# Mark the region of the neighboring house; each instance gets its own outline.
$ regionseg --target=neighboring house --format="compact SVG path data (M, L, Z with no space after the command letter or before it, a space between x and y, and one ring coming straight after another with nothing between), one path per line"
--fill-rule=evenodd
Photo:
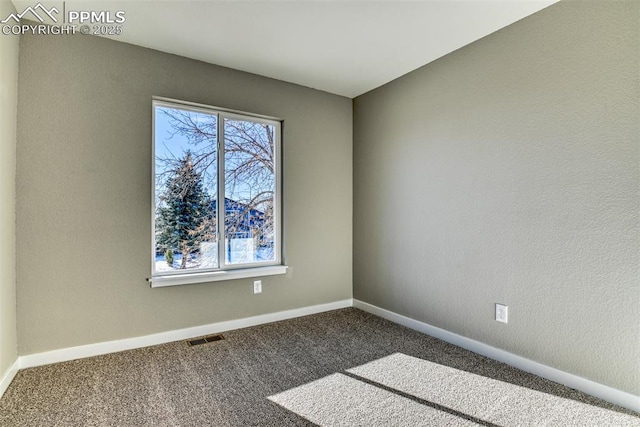
M245 204L225 197L225 234L228 239L250 238L255 237L255 231L263 228L266 220L265 213L256 209L252 208ZM212 201L212 209L214 217L217 213L217 200Z

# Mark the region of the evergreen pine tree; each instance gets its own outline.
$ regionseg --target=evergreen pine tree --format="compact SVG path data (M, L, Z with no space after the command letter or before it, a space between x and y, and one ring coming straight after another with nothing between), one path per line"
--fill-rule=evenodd
M191 154L188 150L184 158L180 159L167 182L164 193L160 197L160 204L156 218L157 244L161 247L180 252L183 256L179 269L186 269L189 256L198 251L201 242L210 240L213 236L215 229L211 200L203 186L203 177L194 167Z

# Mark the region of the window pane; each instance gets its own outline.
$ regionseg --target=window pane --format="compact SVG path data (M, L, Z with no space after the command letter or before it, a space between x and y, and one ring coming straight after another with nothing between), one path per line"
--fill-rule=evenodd
M217 165L217 115L203 112L157 105L154 112L155 120L155 272L218 268L218 255L216 231Z
M275 245L276 233L275 221L276 193L275 159L276 129L274 125L244 120L224 119L225 184L225 263L232 264L276 261Z

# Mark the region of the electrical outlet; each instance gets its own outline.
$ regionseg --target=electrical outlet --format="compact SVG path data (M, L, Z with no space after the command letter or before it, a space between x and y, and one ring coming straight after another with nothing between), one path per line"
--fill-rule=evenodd
M496 321L504 323L508 323L508 306L506 305L496 303L495 306L495 319Z
M254 281L253 288L254 294L258 294L262 292L262 284L261 280Z

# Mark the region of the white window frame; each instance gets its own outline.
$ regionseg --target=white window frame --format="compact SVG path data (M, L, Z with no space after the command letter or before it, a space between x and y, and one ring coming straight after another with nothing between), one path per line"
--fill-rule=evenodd
M282 197L282 119L242 112L200 104L159 97L152 97L152 181L151 190L152 198L151 221L151 275L148 279L152 287L160 287L264 276L286 274L287 266L283 264ZM217 191L216 228L218 247L218 268L166 271L156 272L155 265L156 244L155 240L156 182L155 159L156 122L155 124L156 107L167 107L208 114L217 116L218 151L217 156ZM275 126L275 156L274 160L275 182L274 231L275 240L274 245L275 260L271 261L236 264L226 263L225 208L220 209L220 199L224 207L225 188L224 119L243 120Z

